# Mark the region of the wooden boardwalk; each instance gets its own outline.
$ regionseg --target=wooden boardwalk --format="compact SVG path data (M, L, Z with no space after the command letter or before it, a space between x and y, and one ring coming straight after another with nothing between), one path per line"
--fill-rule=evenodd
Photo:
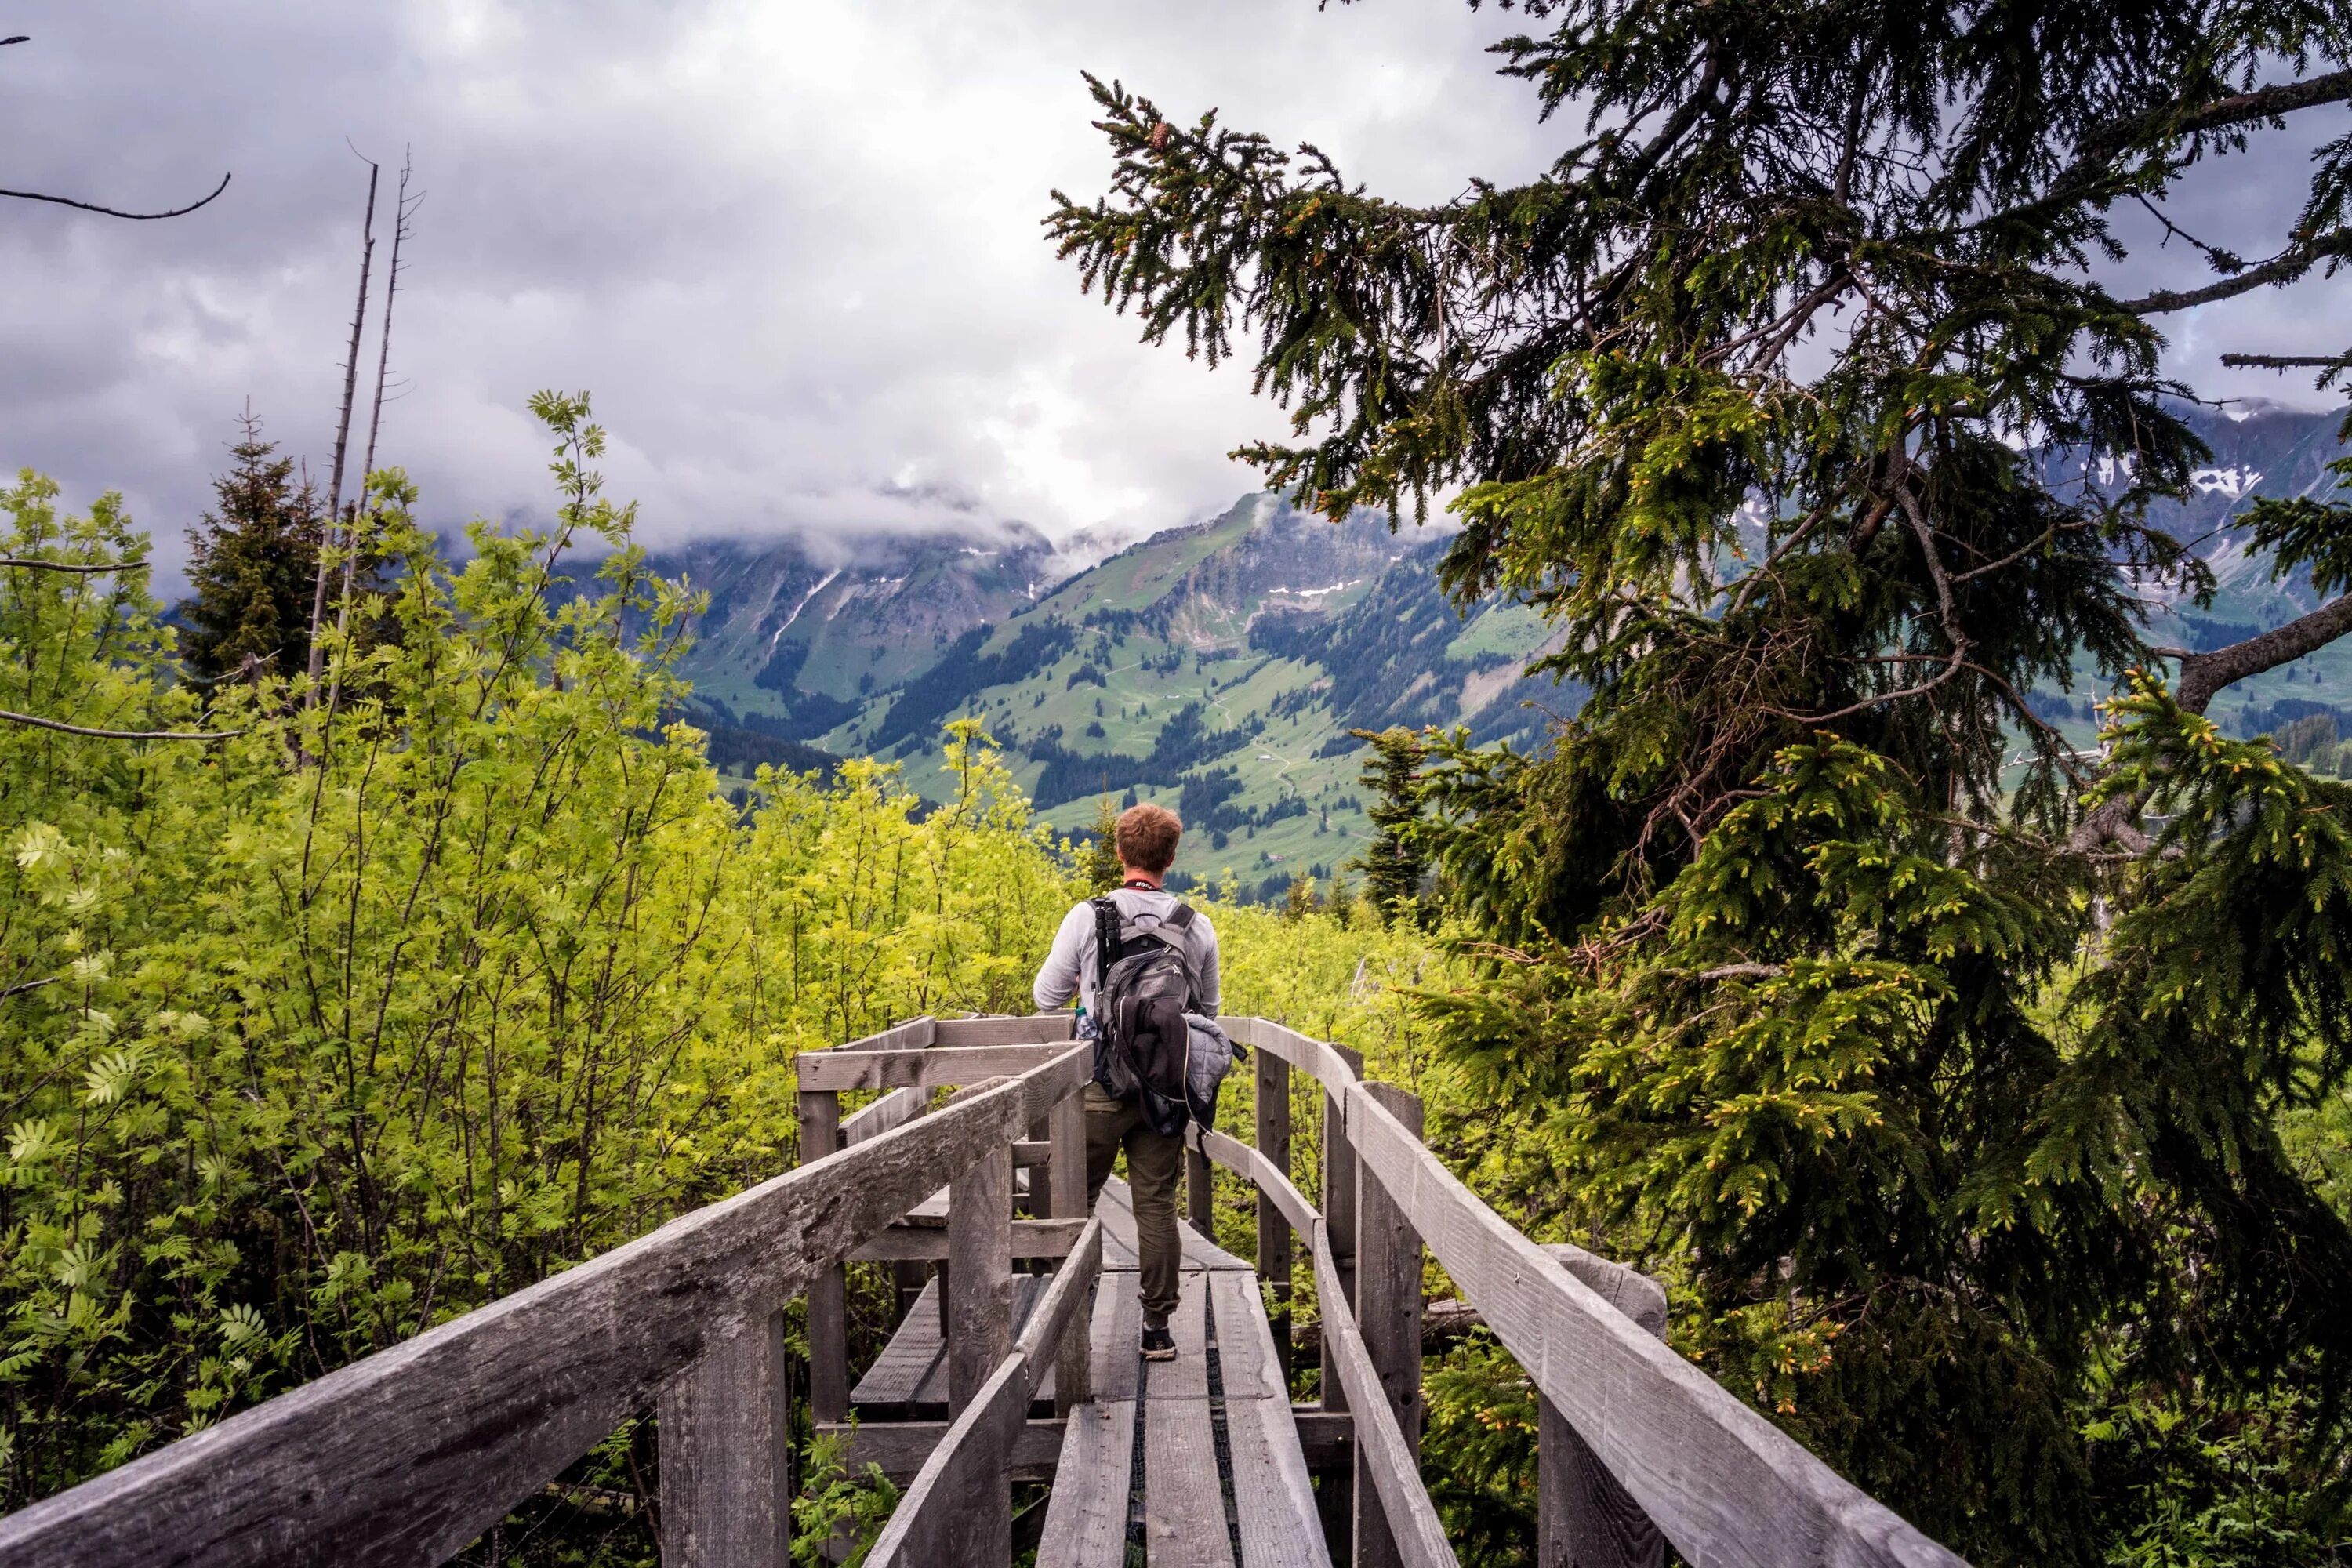
M1355 1054L1261 1018L1226 1019L1233 1038L1255 1050L1255 1141L1187 1131L1185 1251L1172 1363L1141 1363L1132 1209L1117 1184L1086 1214L1082 1093L1092 1062L1064 1016L919 1020L799 1060L802 1165L564 1272L0 1520L0 1563L13 1568L433 1567L468 1547L625 1421L657 1415L659 1542L664 1568L782 1568L788 1561L799 1411L906 1486L867 1559L870 1568L1004 1568L1034 1538L1042 1566L1457 1568L1421 1471L1421 1288L1430 1257L1528 1377L1538 1412L1536 1562L1547 1568L1658 1568L1668 1542L1696 1568L1965 1568L1958 1559L1832 1470L1662 1342L1666 1302L1656 1283L1614 1262L1527 1238L1422 1147L1419 1101L1397 1086L1364 1079ZM845 1346L845 1264L936 1271L882 1355L852 1389ZM1297 1270L1311 1268L1319 1305L1319 1403L1295 1407L1288 1393L1288 1294ZM1255 1195L1255 1258L1244 1261L1206 1240L1215 1171ZM1291 1074L1322 1121L1318 1209L1294 1184ZM792 1353L783 1309L805 1296L808 1356ZM1042 1481L1049 1500L1014 1523L1013 1499ZM842 1093L877 1096L844 1118Z

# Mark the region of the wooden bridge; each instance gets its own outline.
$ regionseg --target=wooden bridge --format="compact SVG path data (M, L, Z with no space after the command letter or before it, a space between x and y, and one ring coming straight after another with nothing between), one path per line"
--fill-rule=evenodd
M1056 1016L913 1023L800 1060L802 1165L539 1285L328 1375L0 1521L0 1563L16 1568L444 1563L633 1415L658 1413L660 1552L667 1568L774 1568L787 1560L793 1420L782 1307L807 1293L809 1417L907 1486L868 1563L899 1568L1008 1563L1018 1537L1049 1564L1452 1565L1455 1560L1418 1474L1423 1249L1527 1373L1539 1398L1539 1562L1584 1567L1661 1563L1666 1542L1692 1565L1958 1565L1959 1560L1833 1472L1663 1344L1664 1296L1651 1280L1586 1253L1536 1245L1501 1220L1421 1146L1419 1103L1397 1087L1361 1080L1355 1054L1258 1018L1225 1020L1234 1039L1255 1049L1256 1144L1192 1131L1177 1360L1140 1363L1132 1214L1118 1184L1086 1215L1082 1099L1090 1055ZM887 1261L900 1274L902 1317L888 1345L853 1389L847 1366L844 1263ZM1302 1244L1319 1304L1319 1402L1292 1403L1288 1298ZM1323 1212L1291 1182L1291 1074L1320 1088ZM1208 1226L1213 1164L1255 1191L1255 1260L1219 1250ZM1048 1501L1014 1519L1014 1484L1044 1481ZM845 1121L841 1093L883 1091Z

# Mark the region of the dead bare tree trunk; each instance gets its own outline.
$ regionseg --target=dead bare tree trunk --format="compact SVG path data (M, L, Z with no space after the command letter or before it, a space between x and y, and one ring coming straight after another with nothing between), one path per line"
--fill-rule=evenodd
M394 235L388 262L386 293L381 333L379 361L361 479L360 509L364 509L367 479L373 471L388 372L388 359L394 305L399 286L402 244L411 232L411 217L424 193L412 199L408 193L413 166L409 150L404 148L404 163L396 190ZM355 528L347 531L337 628L339 640L348 633L358 551ZM328 710L331 714L339 705L341 669L340 664L331 677Z
M370 160L370 177L363 225L362 258L331 478L331 502L316 574L308 669L311 683L305 698L306 707L315 706L324 655L322 640L330 572L327 547L331 544L341 519L341 503L350 430L355 398L357 366L366 308L373 245L373 220L381 166Z

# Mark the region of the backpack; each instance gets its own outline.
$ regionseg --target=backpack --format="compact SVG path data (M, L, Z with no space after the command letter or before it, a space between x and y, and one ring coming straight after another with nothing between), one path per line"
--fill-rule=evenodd
M1139 1099L1147 1121L1163 1136L1177 1135L1189 1120L1213 1124L1218 1091L1235 1048L1219 1027L1192 1011L1191 931L1196 912L1181 902L1158 927L1130 927L1109 897L1090 900L1097 920L1095 1079L1108 1093L1123 1101Z

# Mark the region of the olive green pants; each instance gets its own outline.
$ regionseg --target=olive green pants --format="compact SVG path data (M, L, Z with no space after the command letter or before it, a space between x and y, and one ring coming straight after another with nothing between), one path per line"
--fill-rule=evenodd
M1180 1287L1181 1245L1177 1224L1177 1187L1183 1149L1181 1138L1162 1136L1153 1130L1138 1105L1112 1100L1097 1084L1089 1083L1085 1090L1088 1207L1092 1209L1122 1147L1125 1151L1137 1232L1139 1294L1144 1327L1164 1328L1177 1307Z

